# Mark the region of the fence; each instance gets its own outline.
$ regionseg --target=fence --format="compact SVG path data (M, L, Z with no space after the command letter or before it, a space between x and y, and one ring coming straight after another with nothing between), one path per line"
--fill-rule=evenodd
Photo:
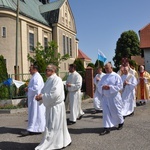
M24 88L28 86L28 83L31 77L31 75L29 74L12 74L8 76L8 77L6 80L6 76L3 78L1 77L4 75L0 74L0 76L2 80L2 82L7 80L7 79L10 78L13 80L14 78L14 81L17 77L17 81L18 80L26 83L24 84L18 88L17 88L15 84L11 84L10 86L2 84L1 82L0 84L0 100L6 99L10 99L25 98L27 97L26 92L25 93ZM67 79L68 73L69 72L59 72L58 74L62 79L64 81ZM45 82L46 80L46 78L45 73L41 73L41 74L43 78ZM84 72L78 72L81 74ZM84 83L83 86L84 88Z

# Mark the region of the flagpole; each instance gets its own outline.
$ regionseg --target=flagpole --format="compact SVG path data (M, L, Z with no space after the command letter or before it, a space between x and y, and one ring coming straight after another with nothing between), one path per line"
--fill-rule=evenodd
M18 29L19 27L19 0L17 0L17 8L16 21L16 79L18 78L17 74L18 76L18 47L19 41L18 43L19 33Z

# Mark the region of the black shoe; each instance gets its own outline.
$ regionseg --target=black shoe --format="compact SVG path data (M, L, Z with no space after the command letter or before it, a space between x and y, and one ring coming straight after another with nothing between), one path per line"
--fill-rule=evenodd
M119 124L117 129L120 130L123 128L124 123L120 124Z
M92 113L90 114L102 113L102 110L96 110L92 111Z
M146 104L145 100L143 103L142 101L142 105L146 105Z
M110 132L110 130L106 128L99 134L102 135L109 134Z
M68 125L72 125L76 123L77 122L72 121L68 121L67 124Z
M141 102L137 103L136 102L136 106L141 106Z
M91 114L96 114L97 113L95 109L94 111L91 112Z
M83 113L78 119L77 117L77 120L81 120L84 115Z
M27 136L31 134L30 133L29 131L21 131L21 135L23 136Z

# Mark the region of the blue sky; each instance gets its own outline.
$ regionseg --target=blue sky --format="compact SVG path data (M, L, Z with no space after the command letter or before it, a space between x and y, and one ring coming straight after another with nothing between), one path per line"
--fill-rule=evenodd
M99 49L105 54L107 58L107 62L110 61L113 63L112 58L114 57L115 53L116 43L120 36L124 31L132 30L136 32L138 35L138 31L148 24L150 23L150 0L69 0L69 3L71 7L74 17L76 23L77 33L77 37L79 40L79 49L81 49L87 56L91 58L94 64L97 58L97 50Z

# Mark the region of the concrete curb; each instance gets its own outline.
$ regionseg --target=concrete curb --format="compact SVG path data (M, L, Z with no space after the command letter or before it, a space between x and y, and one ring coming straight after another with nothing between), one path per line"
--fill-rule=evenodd
M11 114L22 113L27 112L27 108L19 108L17 109L0 109L0 114Z

